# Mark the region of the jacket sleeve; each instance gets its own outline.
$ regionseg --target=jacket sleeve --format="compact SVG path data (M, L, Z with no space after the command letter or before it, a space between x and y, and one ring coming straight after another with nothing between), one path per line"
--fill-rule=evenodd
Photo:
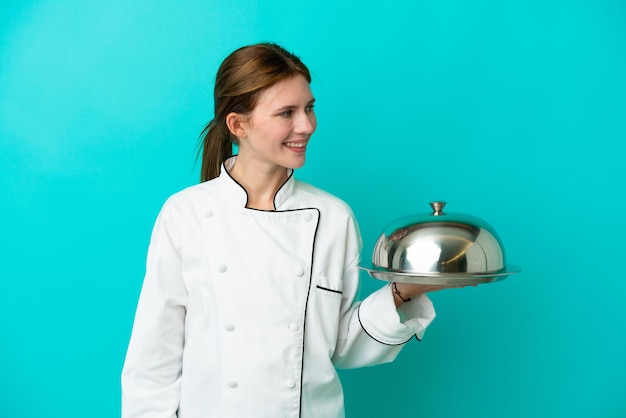
M122 373L122 418L175 418L180 400L180 385L187 292L182 280L180 252L168 217L168 211L165 206L157 219L152 235L148 251L146 272L138 304L131 337Z
M389 283L376 291L360 302L356 301L359 286L360 236L355 222L352 233L357 238L348 240L354 248L348 252L353 254L354 258L348 262L344 270L343 300L341 308L338 341L333 357L334 364L341 368L354 368L390 362L394 360L406 342L414 336L421 339L426 329L435 317L434 306L426 294L414 298L396 309Z

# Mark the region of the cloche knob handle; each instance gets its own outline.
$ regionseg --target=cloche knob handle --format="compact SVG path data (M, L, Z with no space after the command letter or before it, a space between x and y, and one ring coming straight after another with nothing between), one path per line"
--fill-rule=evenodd
M429 203L432 209L433 209L433 214L432 212L431 216L439 216L444 215L446 214L442 211L447 202L443 201L434 201Z

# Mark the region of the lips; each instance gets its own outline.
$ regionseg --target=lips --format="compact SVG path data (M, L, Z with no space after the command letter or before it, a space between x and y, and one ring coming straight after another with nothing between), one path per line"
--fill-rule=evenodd
M283 144L285 146L291 150L295 152L304 152L306 149L307 142L303 141L301 142L287 142Z

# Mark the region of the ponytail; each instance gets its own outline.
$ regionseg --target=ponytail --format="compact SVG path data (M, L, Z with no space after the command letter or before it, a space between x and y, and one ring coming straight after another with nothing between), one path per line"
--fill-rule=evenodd
M223 161L232 156L232 145L230 132L223 134L222 129L213 119L204 129L200 135L201 141L201 145L202 161L200 176L200 181L203 182L210 180L219 176Z

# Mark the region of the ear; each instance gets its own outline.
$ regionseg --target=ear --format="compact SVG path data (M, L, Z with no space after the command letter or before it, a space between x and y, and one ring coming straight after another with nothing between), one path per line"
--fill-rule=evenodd
M226 116L226 124L229 130L235 137L240 138L246 138L246 131L243 125L246 119L246 117L238 113L232 112Z

